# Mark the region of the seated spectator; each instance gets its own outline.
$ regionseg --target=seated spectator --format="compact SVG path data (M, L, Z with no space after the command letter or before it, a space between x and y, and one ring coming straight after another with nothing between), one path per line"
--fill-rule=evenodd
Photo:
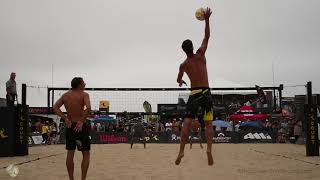
M172 133L176 135L180 134L179 133L179 125L180 127L179 122L176 121L176 119L174 119L172 125Z
M294 126L294 132L295 142L297 142L297 141L302 134L302 124L300 120L297 120Z

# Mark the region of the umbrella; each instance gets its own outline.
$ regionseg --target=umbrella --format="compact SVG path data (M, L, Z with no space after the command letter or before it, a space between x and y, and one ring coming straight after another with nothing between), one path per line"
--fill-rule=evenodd
M262 120L266 120L268 117L268 115L264 114L233 114L229 116L229 119L232 120L241 120L239 121L248 120L253 121Z
M212 122L212 125L215 126L226 128L227 128L231 125L227 122L222 120L216 120Z
M243 106L236 112L245 113L254 113L255 111L255 109L253 107L249 106Z
M267 114L260 114L256 113L255 109L253 107L249 106L242 106L237 112L237 114L234 114L230 115L229 119L232 120L237 120L241 121L248 120L252 121L259 120L265 120L269 117L268 116Z

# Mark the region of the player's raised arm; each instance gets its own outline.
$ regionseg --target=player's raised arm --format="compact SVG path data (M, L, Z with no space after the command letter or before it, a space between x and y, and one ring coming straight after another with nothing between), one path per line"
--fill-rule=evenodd
M204 38L202 42L201 46L198 50L197 53L205 54L207 47L210 36L210 27L209 20L212 13L211 9L209 8L207 8L204 17L205 15L205 33Z

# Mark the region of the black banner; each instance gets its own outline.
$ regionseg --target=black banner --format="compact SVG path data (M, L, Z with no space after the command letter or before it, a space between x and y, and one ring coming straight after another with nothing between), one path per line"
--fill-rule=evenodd
M132 137L130 133L110 132L101 132L91 131L90 134L91 143L94 144L107 144L126 143L130 143ZM157 132L149 133L149 134L145 136L145 141L148 143L180 143L180 138L181 140L180 134L175 134L170 131L166 131L168 132ZM237 132L231 132L227 131L225 132L216 132L214 135L213 139L213 143L239 143L239 133ZM200 138L196 135L192 135L190 134L188 138L188 143L190 139L191 138L192 138L192 142L195 143L199 143L200 141L205 144L206 140L206 136L204 131L201 134L201 138ZM64 144L66 142L64 129L61 133L59 141L60 144ZM38 143L34 142L36 137L31 136L32 139L29 138L29 142L36 144ZM134 142L141 142L144 140L141 138L139 139L135 139Z
M21 156L28 155L28 117L26 109L25 109L20 105L18 105L15 109L15 155L17 156Z
M1 107L0 110L0 119L1 117L0 124L0 156L11 156L15 155L19 156L23 156L28 154L28 143L27 128L28 124L27 119L27 115L23 110L20 104L19 106L9 107Z
M264 131L259 132L249 131L241 131L237 132L225 131L214 132L213 143L276 143L276 136L270 132ZM102 132L90 131L91 144L105 144L126 143L130 143L132 138L130 133L110 132ZM151 133L144 137L147 143L173 143L179 144L181 139L180 134L181 133L175 134L170 131L165 132L159 132ZM206 137L205 132L201 132L201 138L194 134L193 133L192 137L190 133L187 143L189 143L190 138L192 138L193 143L200 143L198 142L206 143ZM59 143L65 144L65 138L65 134L63 129L60 136ZM142 142L142 138L136 139L133 142L138 143Z
M305 105L305 110L306 110L305 114L306 132L306 146L307 156L319 156L319 145L318 132L317 113L317 106L315 105Z

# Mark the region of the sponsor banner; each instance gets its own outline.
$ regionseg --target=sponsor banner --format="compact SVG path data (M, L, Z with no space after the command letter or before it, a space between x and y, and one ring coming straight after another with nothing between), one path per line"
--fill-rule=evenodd
M145 136L145 138L144 138L147 143L168 143L167 138L164 133L163 133L153 132L155 133L151 133ZM132 136L128 134L128 141L131 142ZM143 139L141 138L137 139L139 140L135 139L134 142L138 141L141 141L142 143Z
M34 135L33 134L32 139L35 145L37 145L41 144L43 140L42 135Z
M91 132L91 142L94 144L103 144L122 143L127 143L131 142L132 137L130 133L106 133L98 132L100 133L95 132ZM162 133L153 133L148 135L144 138L147 143L168 143L166 136ZM141 141L142 143L143 139L141 138L139 139L135 139L135 141Z
M47 107L28 107L28 113L31 114L48 114L53 111L51 109L53 108L48 109Z
M105 133L101 132L91 131L90 134L91 143L94 144L106 144L123 143L128 143L128 137L126 133ZM66 141L65 133L63 130L63 134L62 132L59 139L59 143L60 143L64 144Z
M99 103L99 110L101 111L105 111L109 112L109 108L110 104L109 101L105 100L101 101Z
M240 142L243 143L274 143L276 142L276 138L271 134L273 133L267 132L240 132Z
M216 133L214 137L213 138L213 142L216 143L231 143L232 141L231 133L227 132L223 133L221 131L220 133Z
M29 146L40 145L42 143L43 139L41 134L39 133L31 133L28 137L28 144Z
M124 143L128 142L128 137L124 135L120 135L108 134L102 134L102 132L99 136L99 138L98 142L101 143Z
M236 132L216 132L214 135L213 139L213 143L238 143L237 139L238 133ZM189 139L188 142L190 141L190 138L192 138L192 142L194 143L198 143L201 141L202 143L206 143L206 137L205 132L201 132L201 139L197 136L194 134L187 139ZM180 135L172 134L170 134L167 143L180 143L180 139L181 139Z
M167 141L169 143L180 143L180 139L181 139L180 135L178 135L170 133L166 133ZM190 139L190 136L189 137Z
M275 137L271 133L267 132L232 132L226 131L228 132L217 132L214 134L213 141L215 143L275 143ZM90 134L91 144L103 144L126 143L130 143L132 137L130 133L119 133L105 132L107 133L91 131ZM152 133L144 137L147 143L180 143L181 138L179 134L173 134L170 132L160 132L158 133ZM41 135L35 135L30 137L33 142L33 144L39 144L43 141ZM64 144L66 140L65 139L65 134L62 132L60 138L58 142ZM206 144L206 139L205 132L201 132L201 142ZM193 135L192 137L193 143L199 143L200 141L199 137ZM136 142L143 141L143 139L142 138L134 140ZM190 135L189 137L188 144L191 137Z

